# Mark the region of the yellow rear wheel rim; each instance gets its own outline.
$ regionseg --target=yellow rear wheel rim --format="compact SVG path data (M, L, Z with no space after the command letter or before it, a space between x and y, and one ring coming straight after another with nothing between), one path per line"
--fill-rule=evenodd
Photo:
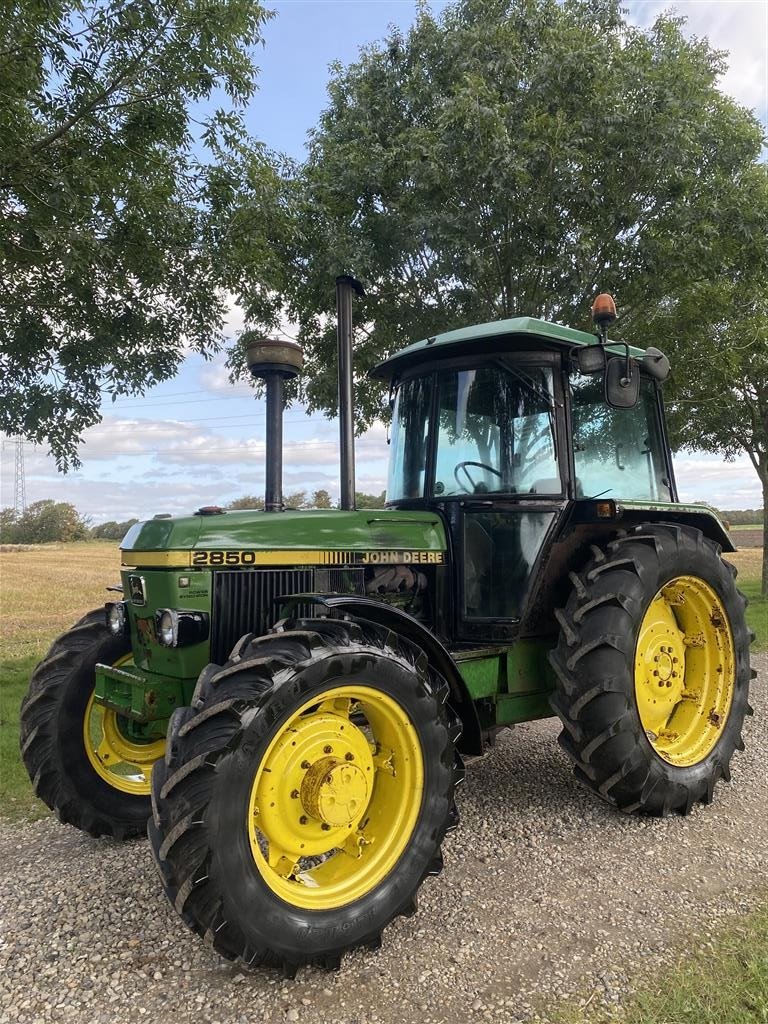
M121 727L120 718L116 712L97 703L92 693L86 707L84 718L84 745L89 762L99 777L113 788L130 795L149 796L151 791L151 774L153 764L165 753L165 738L144 743L133 740L126 736ZM130 661L130 654L116 661L115 667Z
M346 905L370 893L389 875L409 844L420 812L424 785L424 763L418 734L405 710L394 699L373 687L350 685L332 688L302 705L275 734L254 776L248 808L248 831L254 863L267 885L286 903L312 910L326 910Z
M735 679L735 650L730 624L721 599L709 584L696 576L679 576L666 583L653 598L641 623L635 654L635 697L643 729L656 754L673 766L688 767L702 762L715 747L727 722L733 698Z

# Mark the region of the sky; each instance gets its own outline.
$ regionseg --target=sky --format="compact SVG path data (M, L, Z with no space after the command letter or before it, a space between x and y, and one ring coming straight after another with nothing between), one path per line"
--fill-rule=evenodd
M72 503L95 523L165 513L187 513L204 504L223 504L242 495L264 493L264 404L253 398L246 384L231 385L221 357L210 363L191 355L175 378L152 389L144 398L126 398L104 405L102 423L86 432L80 452L81 468L62 476L43 449L25 446L26 503L46 498ZM265 47L258 53L259 88L247 111L249 130L271 148L301 159L309 130L325 106L328 67L335 59L347 64L358 56L359 48L384 36L392 23L406 28L414 18L413 0L279 0L270 4L277 16L265 26ZM731 56L720 87L753 110L768 128L768 0L678 0L674 3L639 0L626 4L630 20L643 27L651 24L658 13L673 10L687 18L686 34L704 37ZM300 407L291 407L285 415L284 491L325 489L338 497L338 433L336 423L317 413L308 417ZM729 463L710 453L679 453L674 460L681 501L706 501L727 510L761 506L759 481L746 456ZM386 429L379 424L357 440L357 490L377 494L386 487ZM14 504L14 444L3 440L0 479L0 505ZM242 325L234 309L226 328L233 337ZM445 4L432 2L437 13Z

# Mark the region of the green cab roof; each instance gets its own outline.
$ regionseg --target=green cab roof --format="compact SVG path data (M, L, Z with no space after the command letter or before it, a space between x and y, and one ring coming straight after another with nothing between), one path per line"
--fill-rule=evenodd
M520 317L475 325L444 332L435 336L415 342L377 365L371 371L371 376L380 379L388 379L418 363L459 355L470 355L477 348L478 352L487 353L488 346L481 343L497 339L505 339L510 342L509 349L535 346L536 342L561 348L594 345L597 339L595 334L530 317ZM608 343L607 350L613 353L624 354L624 344ZM630 345L630 354L636 357L642 357L645 351Z

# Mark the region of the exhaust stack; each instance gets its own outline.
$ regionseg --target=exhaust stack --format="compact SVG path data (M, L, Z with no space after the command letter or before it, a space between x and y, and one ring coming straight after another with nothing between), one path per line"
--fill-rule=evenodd
M283 391L283 382L296 376L302 368L303 358L301 347L293 342L267 338L253 340L247 346L246 359L249 370L254 377L264 379L266 388L266 454L265 477L265 511L278 512L283 510L282 483L282 467L283 445L282 435L284 402Z
M353 293L361 297L365 294L363 287L353 276L341 275L336 278L339 419L340 439L340 509L355 510L355 461L354 454L352 312Z

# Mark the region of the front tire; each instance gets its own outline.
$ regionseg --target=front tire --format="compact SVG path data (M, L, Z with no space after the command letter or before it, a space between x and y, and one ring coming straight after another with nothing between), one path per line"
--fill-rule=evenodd
M144 833L151 809L150 780L153 763L164 754L164 740L138 744L126 735L119 715L94 703L95 664L116 665L130 658L130 639L113 636L106 628L103 608L86 614L73 628L55 640L44 660L35 669L21 707L20 742L22 757L37 796L63 821L91 835L124 839Z
M711 803L717 781L730 778L730 762L735 749L743 750L742 725L748 706L750 636L745 619L746 600L735 586L735 569L721 559L719 547L691 527L666 524L642 525L603 548L592 547L593 556L582 572L571 576L575 586L564 610L557 613L561 628L558 645L549 658L559 681L550 703L564 725L559 742L573 762L576 779L621 810L660 816L674 811L686 815L697 802Z
M454 788L462 773L454 747L460 731L446 706L447 685L430 671L423 653L378 627L326 619L303 622L301 628L259 638L243 637L224 666L211 665L200 675L193 708L176 711L169 728L168 755L153 776L153 815L148 832L167 895L187 924L227 958L279 967L291 975L303 963L337 967L344 952L359 946L379 946L382 929L396 916L416 911L416 892L425 876L442 870L440 847L447 830L455 824Z

